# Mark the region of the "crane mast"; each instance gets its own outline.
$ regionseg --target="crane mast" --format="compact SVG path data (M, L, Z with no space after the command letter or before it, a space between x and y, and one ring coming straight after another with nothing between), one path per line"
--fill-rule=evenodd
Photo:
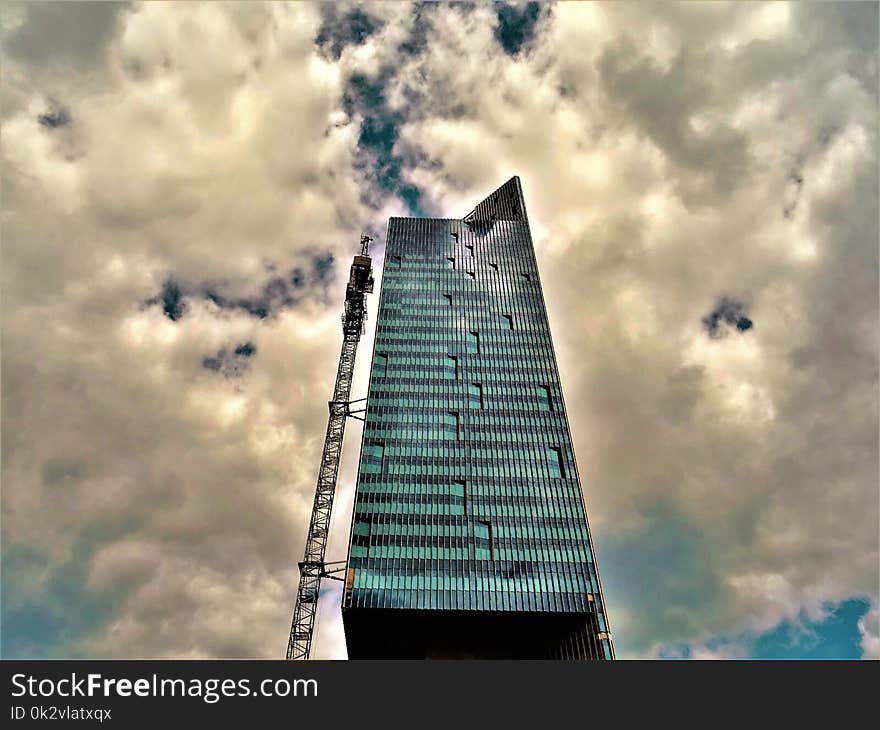
M349 400L358 342L365 330L366 310L365 306L366 294L373 291L372 261L369 255L370 237L361 235L360 254L354 257L346 290L344 309L342 316L343 340L332 399L329 403L329 416L303 559L299 564L300 574L289 638L286 658L296 660L309 659L322 577L343 580L334 574L344 571L345 561L325 563L325 553L330 530L331 517L347 416L363 419L364 407L352 409L352 404L361 403L366 399Z

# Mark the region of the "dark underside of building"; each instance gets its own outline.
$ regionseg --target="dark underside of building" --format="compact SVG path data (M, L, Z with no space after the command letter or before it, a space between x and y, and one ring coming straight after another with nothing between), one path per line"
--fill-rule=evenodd
M597 637L598 633L592 614L574 613L559 613L411 610L385 609L347 609L343 614L349 659L587 659L604 657Z

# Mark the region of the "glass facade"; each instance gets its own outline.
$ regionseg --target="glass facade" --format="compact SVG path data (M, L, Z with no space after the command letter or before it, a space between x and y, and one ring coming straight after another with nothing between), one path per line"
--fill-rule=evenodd
M611 659L613 654L550 333L519 179L514 177L463 219L392 218L389 222L383 279L350 541L343 614L350 657L399 656L541 657Z

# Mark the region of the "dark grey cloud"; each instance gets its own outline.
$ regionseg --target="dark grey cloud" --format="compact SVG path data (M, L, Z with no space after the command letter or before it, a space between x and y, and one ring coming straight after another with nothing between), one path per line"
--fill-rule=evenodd
M690 204L708 204L722 196L728 196L739 186L745 184L753 166L747 136L727 122L717 119L704 130L696 129L691 120L700 112L715 106L726 97L727 91L714 83L711 67L719 61L709 53L683 45L666 70L650 56L645 55L630 38L603 51L598 66L604 90L612 102L619 105L623 115L621 121L635 126L646 135L675 163L687 171L687 177L682 176L682 195Z
M42 482L44 486L49 488L73 486L87 476L87 468L84 462L75 458L53 457L46 461L42 467Z
M790 171L788 177L788 181L783 208L783 216L787 219L791 219L796 211L800 198L804 182L804 178L802 172L796 168Z
M791 10L800 34L801 44L828 54L834 54L837 67L860 82L864 90L876 99L879 93L877 54L880 29L880 17L876 3L859 1L855 2L840 2L800 4L793 5Z
M119 28L124 11L131 6L123 2L54 2L39 1L17 4L25 11L26 19L3 41L4 51L14 57L38 65L52 63L73 64L75 68L96 63Z

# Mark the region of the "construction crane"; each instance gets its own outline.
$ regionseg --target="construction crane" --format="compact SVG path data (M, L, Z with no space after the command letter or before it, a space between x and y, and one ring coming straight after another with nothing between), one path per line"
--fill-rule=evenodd
M350 394L356 354L359 341L365 330L366 310L365 306L366 294L373 291L372 261L369 255L370 236L361 235L360 254L354 257L347 286L342 323L344 335L332 399L329 403L329 416L303 561L299 562L300 574L287 650L286 659L302 660L309 659L322 577L343 581L337 574L345 571L345 561L325 562L325 553L330 530L331 516L347 416L363 419L366 399L350 400ZM362 404L357 408L351 408L356 404Z

